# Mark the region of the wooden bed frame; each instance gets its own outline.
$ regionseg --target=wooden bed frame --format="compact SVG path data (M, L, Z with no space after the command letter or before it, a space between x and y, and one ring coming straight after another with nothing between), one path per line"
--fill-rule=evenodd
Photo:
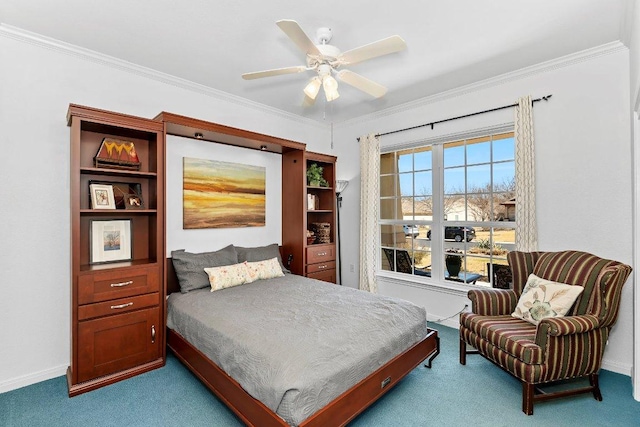
M431 367L431 362L439 353L439 340L437 331L430 329L424 339L394 358L301 423L300 427L325 426L330 425L341 426L345 425L392 388L398 382L425 359L430 358L426 367ZM167 346L182 363L195 375L248 426L268 427L273 426L289 426L286 422L262 403L248 394L238 383L201 352L184 339L181 335L167 328ZM179 286L171 258L166 261L167 295L173 292L179 292Z

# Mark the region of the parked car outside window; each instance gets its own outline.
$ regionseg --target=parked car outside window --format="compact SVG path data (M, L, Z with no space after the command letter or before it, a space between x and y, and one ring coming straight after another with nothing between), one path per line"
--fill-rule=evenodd
M445 229L445 240L454 240L457 242L462 242L465 238L465 232L466 234L466 241L468 242L472 241L475 237L476 233L474 227L452 226L446 226ZM431 230L429 230L427 234L427 239L431 239Z
M413 225L403 225L403 228L405 236L408 237L410 236L415 238L418 237L419 233L419 229L417 226Z

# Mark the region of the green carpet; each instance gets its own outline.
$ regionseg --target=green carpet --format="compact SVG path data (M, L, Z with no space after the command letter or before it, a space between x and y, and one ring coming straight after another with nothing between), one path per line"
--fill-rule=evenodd
M386 395L352 422L351 427L378 426L596 426L640 426L640 402L633 401L630 377L606 371L601 372L602 403L597 401L589 394L535 404L533 417L521 413L521 387L519 382L480 356L468 355L466 367L458 363L458 330L436 325L441 337L442 353L434 360L433 369L427 369L420 365ZM0 426L242 426L241 422L211 393L173 357L169 356L165 367L70 399L67 394L65 377L59 377L0 395Z

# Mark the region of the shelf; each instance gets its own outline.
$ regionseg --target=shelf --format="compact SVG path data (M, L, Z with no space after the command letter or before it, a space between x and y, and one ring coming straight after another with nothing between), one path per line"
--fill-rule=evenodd
M320 190L326 190L330 191L333 190L333 187L329 187L315 186L311 186L307 185L307 189Z
M154 209L80 209L79 211L81 215L92 216L92 215L101 216L110 216L115 215L120 216L126 214L126 215L133 214L156 214L158 210Z
M307 210L307 213L331 213L334 211L332 210L326 210L316 209L314 210Z
M88 264L80 265L80 272L87 272L102 271L112 269L120 269L130 267L135 267L151 265L157 264L157 261L152 259L137 259L139 260L116 262L112 263L94 264Z
M96 167L80 167L80 173L83 174L113 176L134 177L139 178L153 179L157 178L157 173L153 172L147 172L131 170L121 169L95 168Z

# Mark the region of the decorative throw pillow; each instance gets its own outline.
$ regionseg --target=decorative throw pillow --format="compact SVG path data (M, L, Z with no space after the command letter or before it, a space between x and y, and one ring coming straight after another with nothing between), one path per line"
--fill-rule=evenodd
M248 261L249 262L253 262L266 260L276 257L283 272L290 273L290 271L284 267L281 257L278 244L274 244L260 247L242 247L236 246L235 249L238 255L238 262Z
M284 274L278 261L275 257L268 260L253 262L246 262L246 264L251 281L254 281L260 279L266 279L284 276Z
M204 268L204 270L208 275L211 288L211 292L227 288L252 282L246 262L236 264L218 267Z
M536 325L544 318L557 317L563 317L569 310L583 290L583 286L564 284L543 279L531 273L512 316L518 318L522 319Z
M186 293L193 290L210 286L207 274L202 270L206 267L215 267L235 264L239 262L237 254L233 244L214 252L198 253L192 253L181 250L175 250L171 252L172 261L179 283L181 292Z

